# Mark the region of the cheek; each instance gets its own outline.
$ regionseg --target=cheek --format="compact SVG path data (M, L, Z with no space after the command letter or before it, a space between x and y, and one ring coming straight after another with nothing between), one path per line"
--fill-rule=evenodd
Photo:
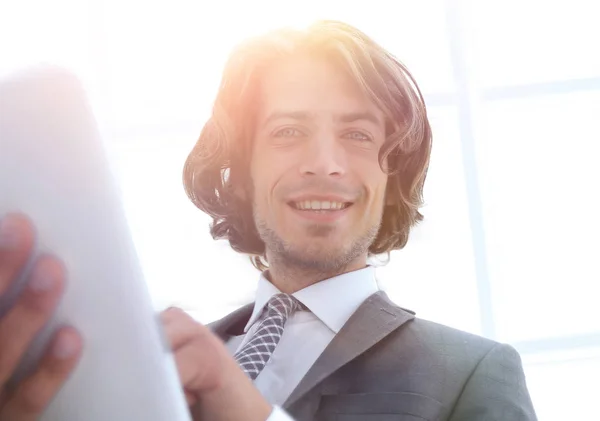
M382 210L385 205L386 201L386 190L385 185L381 185L377 187L373 196L372 206L373 210L373 214L376 215L378 214L381 208Z
M257 196L261 196L259 200L266 200L270 203L277 200L277 198L282 196L284 188L282 186L289 182L291 174L293 174L294 163L284 153L275 153L268 149L260 151L260 155L255 152L252 162L250 174Z
M380 210L382 210L386 203L387 181L387 177L382 177L374 180L372 182L370 202L371 212L374 216L379 214Z
M253 195L252 199L254 208L259 211L261 215L265 215L265 209L269 208L268 207L267 200L267 193L265 189L264 181L259 178L261 177L252 177L253 189Z
M278 178L275 173L271 171L271 167L264 164L262 168L258 167L250 172L253 189L253 205L256 211L265 219L267 218L269 214L273 213L276 202L273 196L274 188L276 188Z
M250 161L250 169L249 173L250 179L249 181L252 185L253 195L253 199L256 203L264 200L266 183L267 183L265 170L266 164L262 155L253 149L252 154Z
M382 169L378 162L370 162L370 165L363 165L362 178L373 199L377 200L384 196L387 188L388 175L383 171L387 168Z

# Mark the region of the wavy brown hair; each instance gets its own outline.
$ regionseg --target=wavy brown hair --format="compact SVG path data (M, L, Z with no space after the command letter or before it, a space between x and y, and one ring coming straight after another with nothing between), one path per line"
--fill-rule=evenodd
M212 217L210 231L214 239L227 239L234 250L249 255L254 265L260 270L266 269L265 245L257 232L253 216L252 191L249 168L256 113L259 103L258 86L266 69L276 60L283 60L293 54L304 53L331 61L343 72L348 73L386 116L386 140L379 153L379 159L382 169L387 162L388 181L385 206L378 235L369 248L369 255L389 254L391 250L403 248L407 243L411 227L424 218L418 210L422 204L422 193L430 157L432 134L423 97L413 77L402 63L366 35L352 26L337 21L319 21L305 30L281 29L247 41L234 50L226 64L211 116L206 123L195 146L186 160L183 175L185 189L188 196L197 207Z

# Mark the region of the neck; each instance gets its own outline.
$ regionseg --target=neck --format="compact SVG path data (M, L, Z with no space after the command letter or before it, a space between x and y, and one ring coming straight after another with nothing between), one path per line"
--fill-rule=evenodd
M367 266L367 259L365 255L363 258L357 259L343 266L327 269L318 269L312 268L307 265L293 265L288 262L277 259L269 260L269 268L266 275L270 282L278 288L281 292L290 294L321 281L327 279L346 273L361 269Z

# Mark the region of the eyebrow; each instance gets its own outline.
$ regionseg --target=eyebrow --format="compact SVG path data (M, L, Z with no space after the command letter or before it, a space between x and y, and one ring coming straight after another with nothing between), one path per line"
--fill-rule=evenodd
M370 112L357 112L351 113L343 114L337 117L337 120L344 123L351 123L357 121L363 120L371 122L377 125L382 123L380 119L374 114Z
M303 121L310 120L312 117L311 113L306 112L302 111L276 111L271 113L264 123L265 126L274 121L282 119L290 119L294 120Z
M307 121L314 118L314 113L303 111L276 111L271 113L264 123L265 126L274 121L281 119L288 119L300 121ZM362 120L370 122L379 126L383 122L374 114L370 112L353 112L351 113L346 113L335 116L335 120L342 123L351 123Z

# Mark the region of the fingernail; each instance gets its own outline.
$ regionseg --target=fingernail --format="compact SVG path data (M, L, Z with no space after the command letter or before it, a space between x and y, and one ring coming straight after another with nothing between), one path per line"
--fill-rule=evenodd
M56 275L50 270L44 268L45 265L40 265L34 272L31 280L29 284L29 288L33 291L37 293L42 293L50 291L56 286Z
M9 249L15 248L19 245L20 239L20 232L18 223L16 219L9 216L5 216L0 222L0 248Z
M70 358L74 356L78 353L80 346L79 340L71 334L63 334L59 336L59 337L55 344L54 344L52 352L55 357L59 359L66 359Z

